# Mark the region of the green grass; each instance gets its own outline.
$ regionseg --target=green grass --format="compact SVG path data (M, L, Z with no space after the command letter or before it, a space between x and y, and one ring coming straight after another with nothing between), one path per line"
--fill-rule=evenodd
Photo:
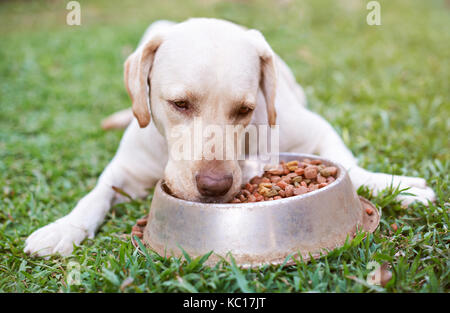
M382 26L367 26L365 0L295 2L284 4L278 1L85 1L81 0L82 26L66 26L65 21L65 1L34 2L22 1L2 1L0 8L0 292L128 291L177 292L189 291L234 292L240 291L273 292L325 291L338 292L449 292L449 225L450 117L449 85L450 23L448 1L381 1ZM266 266L256 270L241 270L233 264L221 263L213 268L203 266L201 259L166 259L149 251L146 256L140 255L122 234L128 234L136 219L145 214L152 198L118 205L113 208L94 240L87 240L68 258L54 256L48 260L30 258L23 253L24 241L31 232L68 213L82 196L94 186L96 179L113 155L121 137L121 132L103 132L99 127L101 118L130 105L122 80L122 64L150 22L163 18L181 21L190 16L212 16L224 18L261 30L275 51L285 59L306 91L311 109L324 115L335 127L363 165L370 170L424 177L437 194L437 203L426 207L417 203L403 210L393 198L393 190L373 198L369 190L361 189L360 193L371 199L382 212L382 221L374 234L358 238L318 260L287 267ZM394 277L385 287L371 286L365 283L371 261L389 264ZM79 264L81 283L69 285L67 280L72 264ZM121 290L122 282L130 277L134 280ZM392 222L400 226L395 233L391 228Z

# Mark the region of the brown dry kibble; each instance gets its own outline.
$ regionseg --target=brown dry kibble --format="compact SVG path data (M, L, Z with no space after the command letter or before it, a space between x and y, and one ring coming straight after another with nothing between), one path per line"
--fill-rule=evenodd
M337 168L333 166L325 168L329 170L328 171L330 172L330 175L335 176L337 175Z
M244 188L250 192L251 194L254 190L254 186L252 184L248 183L246 184L245 184Z
M292 185L288 185L285 190L286 197L290 197L294 195L294 186Z
M275 184L281 188L281 189L285 190L285 189L288 184L288 183L285 182L287 181L281 180Z
M272 184L270 183L260 183L258 187L258 188L257 192L262 195L265 196L267 196L267 193L271 190L272 186Z
M258 201L263 201L264 199L264 197L262 195L258 194L255 195L256 201L260 202Z
M281 161L279 165L266 165L263 175L253 177L250 182L243 185L240 191L230 203L243 203L278 200L289 197L300 195L323 188L332 183L336 180L337 172L337 168L333 166L327 166L320 160L315 160L305 159L301 161L297 160L286 162Z
M266 188L270 188L268 189L272 188L272 184L270 183L260 183L259 186L259 188L265 187Z
M279 187L273 187L270 191L267 196L272 197L277 196L278 194ZM278 189L277 191L277 188L278 188Z
M143 233L140 231L133 231L132 234L132 236L138 236L136 237L141 238L143 237Z
M318 185L319 189L324 187L328 185L328 183L322 183Z
M328 182L327 181L327 179L323 176L320 174L317 176L317 181L319 184L324 183Z
M324 177L335 176L337 173L337 168L333 166L329 166L331 167L326 167L320 170L320 174Z
M308 192L308 189L302 186L299 187L294 189L294 195L299 195L304 194Z
M297 168L295 171L296 174L299 175L303 175L304 173L304 168Z
M366 208L366 210L365 210L368 215L372 215L373 213L373 209L371 208Z
M288 171L295 171L298 167L299 162L295 160L293 161L289 161L291 162L286 163L286 167L290 170Z
M136 223L138 226L146 226L147 224L147 219L145 218L140 218L142 219L138 219Z
M132 232L141 231L141 227L137 226L139 225L134 225L132 228Z
M309 166L305 169L305 173L304 174L307 179L312 179L316 178L318 173L317 168L310 166Z
M319 172L322 177L328 178L330 176L330 172L325 168L323 170L322 168Z
M135 225L132 228L131 233L131 237L136 236L139 238L143 238L143 235L145 227L147 224L147 220L148 216L144 216L143 218L137 220Z
M270 177L270 179L272 183L276 183L281 180L281 177L277 175Z

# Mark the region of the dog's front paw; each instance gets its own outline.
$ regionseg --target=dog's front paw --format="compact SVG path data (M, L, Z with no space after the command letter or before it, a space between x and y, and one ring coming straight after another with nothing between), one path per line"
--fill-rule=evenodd
M417 177L402 176L381 174L385 176L380 176L378 177L384 179L384 185L381 181L381 186L388 187L391 183L393 187L398 187L402 190L406 189L403 193L396 197L401 201L402 206L407 206L415 202L419 202L428 205L429 202L434 202L436 198L434 191L429 187L427 185L425 180L421 178ZM411 195L404 194L406 193Z
M431 202L435 202L436 198L434 191L429 187L427 185L426 181L422 178L387 174L383 173L374 173L361 168L355 168L349 171L349 173L354 186L357 187L364 185L372 189L375 195L389 187L398 188L405 191L401 194L397 196L397 200L401 201L402 206L407 206L415 202L419 202L427 205Z
M405 191L396 198L401 201L402 206L407 206L415 202L419 202L428 205L429 202L434 202L436 198L434 191L429 187L424 179L417 177L402 176L396 175L392 175L381 173L369 173L368 185L374 189L375 194L386 188L391 186Z
M436 197L435 193L430 187L424 186L426 187L420 187L410 186L402 184L399 189L404 189L409 188L403 192L405 194L401 194L396 198L401 201L402 206L406 207L414 202L419 202L427 205L431 202L436 202ZM405 193L411 194L412 195L406 195Z
M63 256L67 256L71 254L73 250L73 244L78 245L87 237L87 231L73 224L68 217L64 217L56 221L33 232L26 240L25 245L24 252L33 256L47 256L58 253Z

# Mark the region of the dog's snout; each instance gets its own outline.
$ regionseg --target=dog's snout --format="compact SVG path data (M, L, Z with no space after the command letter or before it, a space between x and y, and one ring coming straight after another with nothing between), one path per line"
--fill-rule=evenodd
M196 174L196 182L198 190L202 196L222 196L226 194L230 189L232 185L233 181L233 175L222 175L200 174Z

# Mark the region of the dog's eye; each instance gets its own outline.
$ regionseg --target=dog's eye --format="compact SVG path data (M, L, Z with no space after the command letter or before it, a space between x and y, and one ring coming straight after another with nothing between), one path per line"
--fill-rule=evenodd
M239 108L238 113L241 115L245 115L252 111L253 110L249 107L247 106L243 106Z
M177 108L177 109L182 110L187 110L189 108L189 104L188 101L182 100L176 100L174 101L170 101L168 102Z

